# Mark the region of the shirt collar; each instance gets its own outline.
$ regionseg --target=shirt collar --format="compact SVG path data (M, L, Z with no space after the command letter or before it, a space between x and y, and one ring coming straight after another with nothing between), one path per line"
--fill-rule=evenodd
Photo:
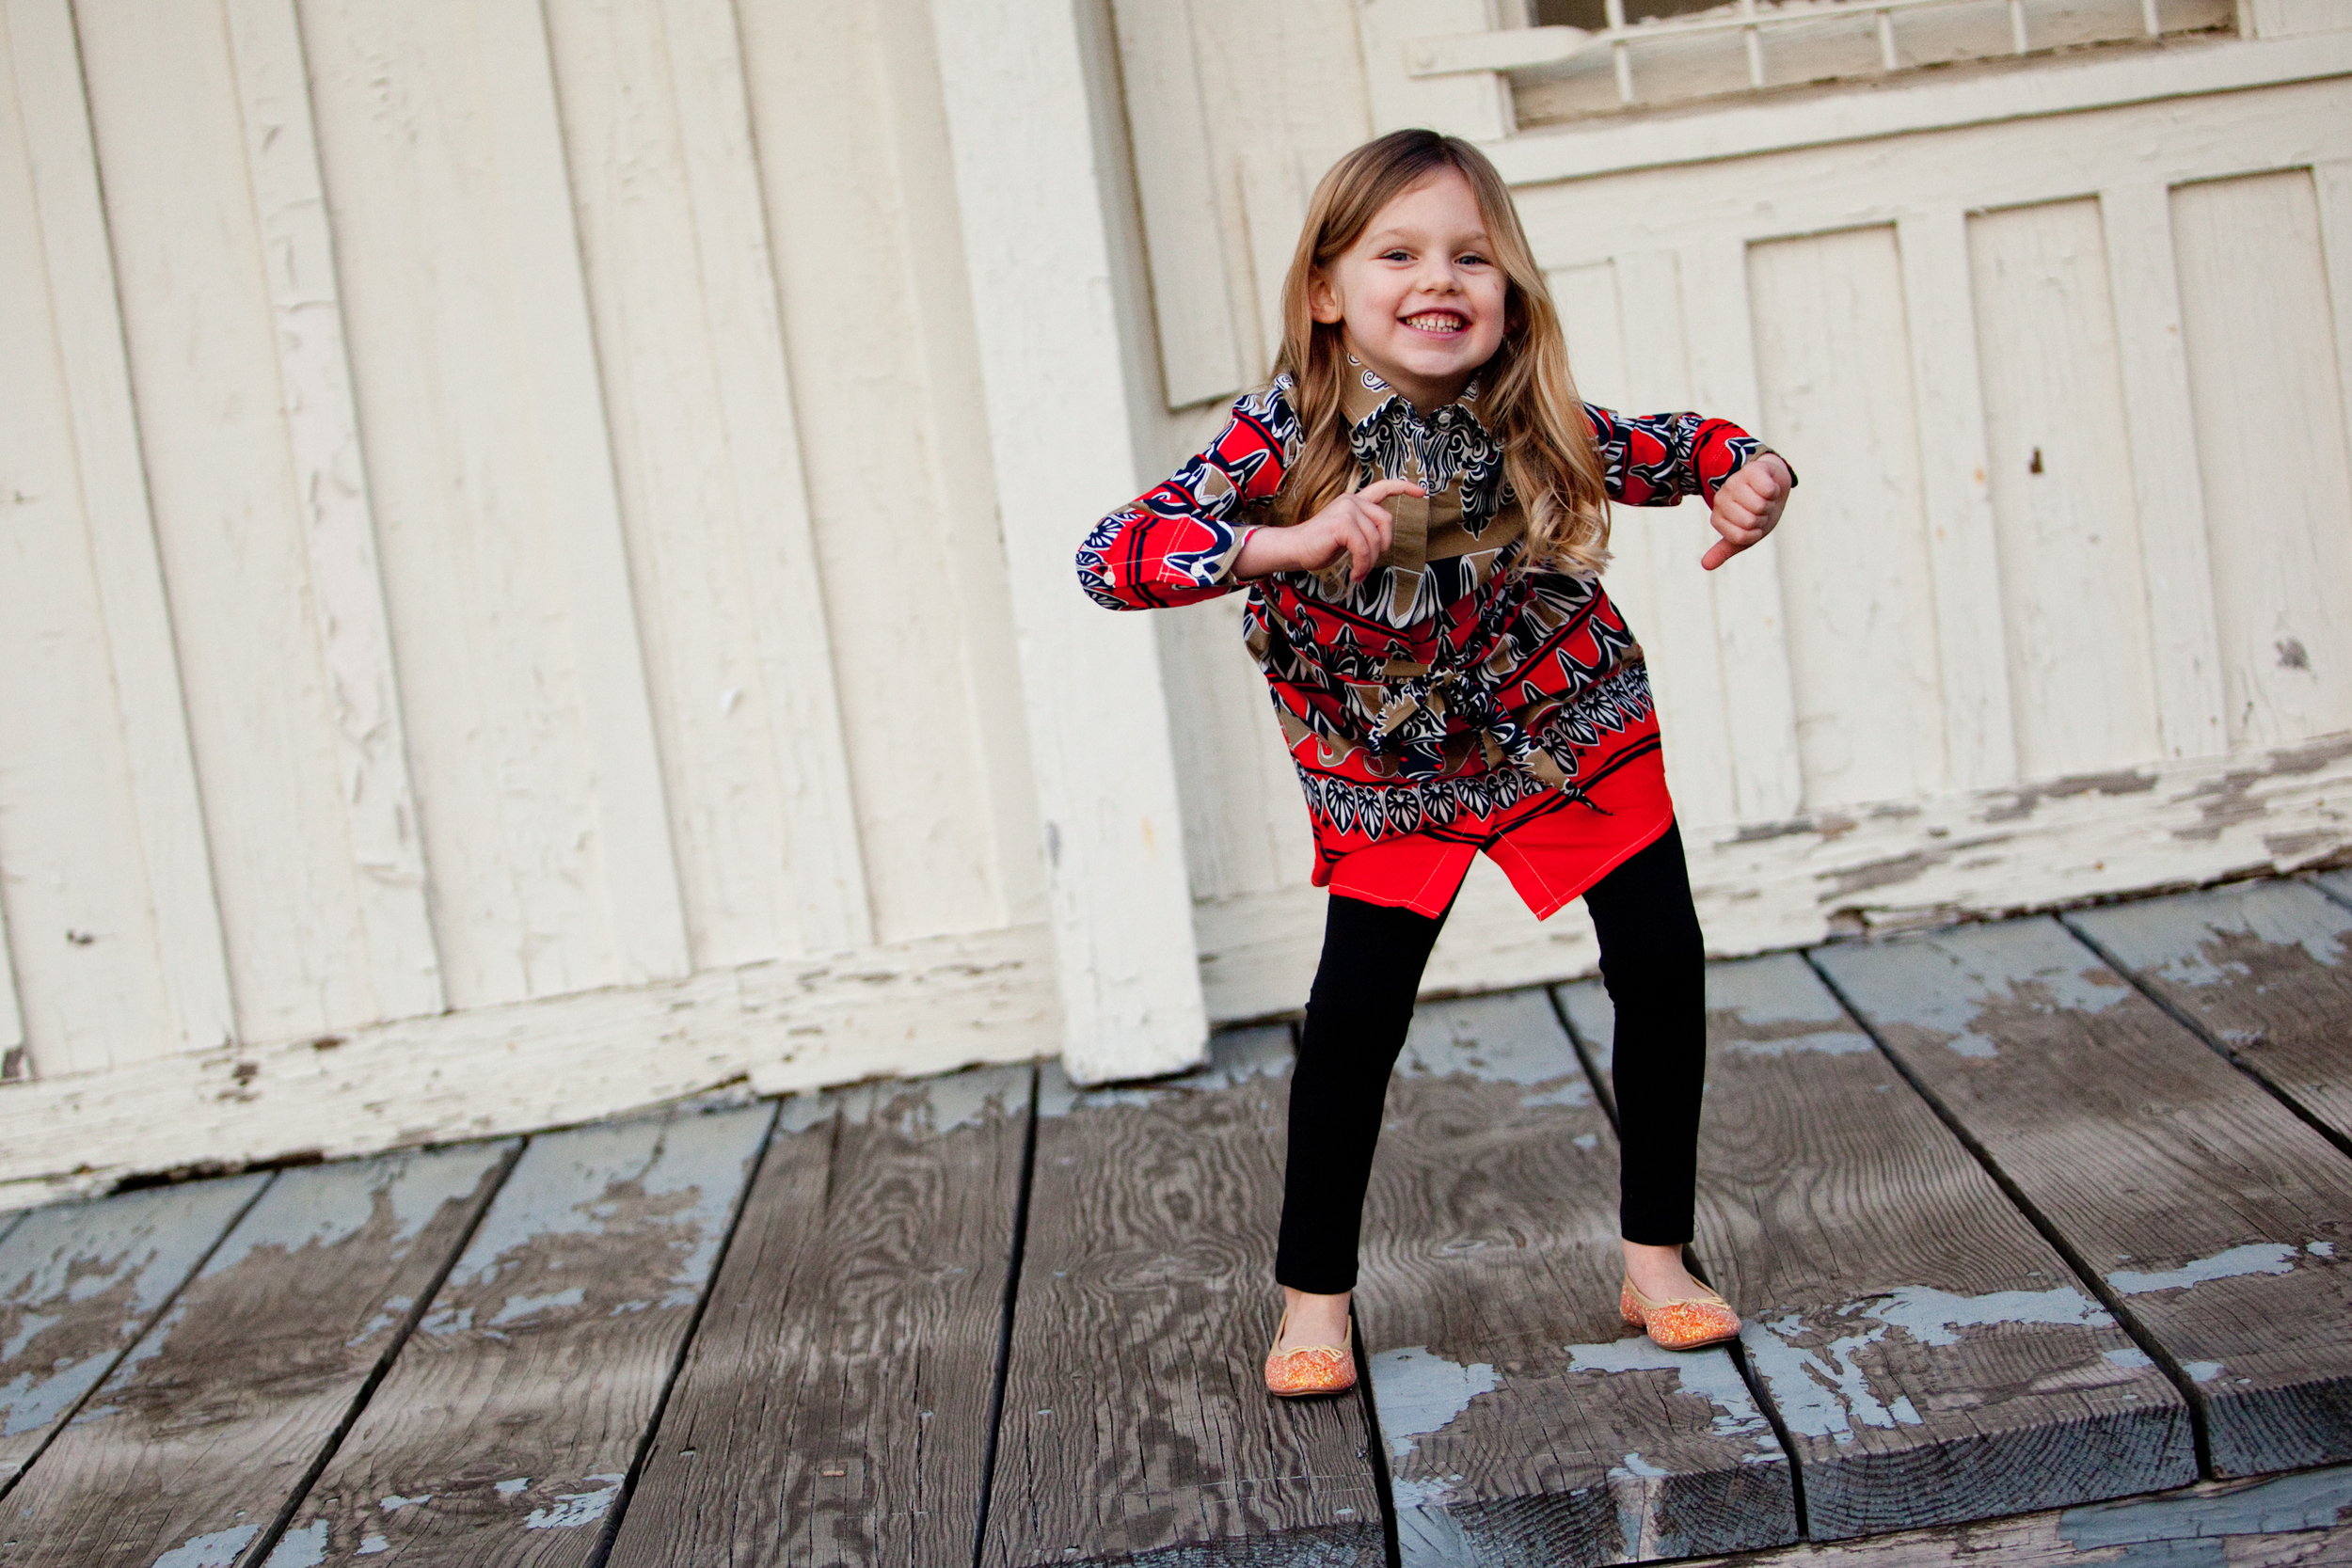
M1350 354L1345 358L1340 407L1352 431L1364 429L1394 403L1415 422L1424 422L1408 399ZM1453 402L1433 412L1427 422L1446 422L1446 409L1459 409L1483 429L1478 407L1482 376L1474 376Z

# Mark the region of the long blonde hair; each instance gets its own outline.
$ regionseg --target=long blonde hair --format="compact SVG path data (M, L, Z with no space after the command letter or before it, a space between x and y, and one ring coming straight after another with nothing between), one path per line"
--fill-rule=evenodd
M1528 563L1589 578L1605 565L1610 524L1603 467L1573 381L1559 317L1504 182L1488 160L1470 143L1425 129L1391 132L1343 155L1319 182L1282 292L1283 341L1274 369L1292 379L1292 401L1301 427L1301 445L1276 501L1276 516L1286 524L1311 516L1351 485L1355 468L1340 404L1345 356L1340 325L1315 322L1311 308L1311 282L1357 241L1391 201L1448 167L1469 181L1508 284L1502 345L1481 371L1480 418L1504 445L1504 478L1528 519Z

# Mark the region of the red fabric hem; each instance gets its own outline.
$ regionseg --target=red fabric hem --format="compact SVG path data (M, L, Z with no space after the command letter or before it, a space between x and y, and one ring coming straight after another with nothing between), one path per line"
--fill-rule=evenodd
M1547 919L1595 885L1620 865L1658 841L1675 822L1675 811L1670 801L1663 816L1651 827L1630 841L1617 853L1546 905L1540 905L1529 883L1546 888L1539 863L1512 844L1507 836L1484 850L1503 871L1538 921ZM1507 849L1524 870L1524 875L1502 857Z

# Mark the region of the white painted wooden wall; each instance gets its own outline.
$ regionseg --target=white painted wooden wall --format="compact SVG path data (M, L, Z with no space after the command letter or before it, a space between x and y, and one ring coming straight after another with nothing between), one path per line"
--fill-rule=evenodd
M1064 1050L1082 1077L1167 1070L1194 1057L1207 1023L1296 1006L1320 934L1302 807L1228 601L1152 618L1101 613L1073 587L1068 558L1086 524L1196 447L1271 358L1278 289L1314 179L1375 129L1430 120L1486 138L1519 191L1591 396L1642 409L1699 405L1755 423L1805 477L1785 533L1709 580L1695 513L1625 515L1610 581L1653 657L1710 939L1736 952L1873 926L2303 863L2352 843L2352 496L2345 423L2352 335L2352 41L2322 0L2249 0L2242 35L1679 115L1519 131L1507 72L1413 76L1406 43L1523 22L1518 0L0 0L0 1202L135 1169L368 1148L573 1120L731 1083L756 1091ZM1483 867L1438 953L1435 988L1510 985L1590 966L1580 913L1538 927Z
M1046 78L1040 125L959 125L925 0L732 6L728 0L0 0L0 1180L353 1148L579 1118L731 1082L760 1090L1041 1053L1112 1035L1129 1059L1073 1052L1073 1071L1183 1066L1204 1038L1165 721L1147 710L1123 722L1159 744L1160 820L1132 793L1098 830L1117 768L1085 754L1082 715L1025 687L1016 609L1050 593L1102 690L1157 689L1147 626L1107 650L1066 565L1086 512L1134 491L1132 452L1082 455L1035 516L1018 412L1050 388L999 385L990 301L964 256L995 239L960 172L1043 137L1089 147L1085 40L1018 16L1006 44ZM1042 848L1040 800L1064 800L1060 862L1120 883L1128 929L1104 931ZM1118 422L1126 364L1107 302L1097 333L1062 332L1056 361L1114 384L1096 410ZM1108 256L1102 202L1078 192L1063 227ZM1042 559L1019 539L1052 540L1056 581L1013 584Z

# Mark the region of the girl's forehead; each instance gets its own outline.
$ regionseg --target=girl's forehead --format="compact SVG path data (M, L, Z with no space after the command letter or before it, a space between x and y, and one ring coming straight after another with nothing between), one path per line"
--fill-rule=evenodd
M1473 187L1458 170L1448 167L1437 170L1391 198L1375 213L1365 230L1365 237L1386 230L1407 229L1434 229L1485 230L1485 217Z

